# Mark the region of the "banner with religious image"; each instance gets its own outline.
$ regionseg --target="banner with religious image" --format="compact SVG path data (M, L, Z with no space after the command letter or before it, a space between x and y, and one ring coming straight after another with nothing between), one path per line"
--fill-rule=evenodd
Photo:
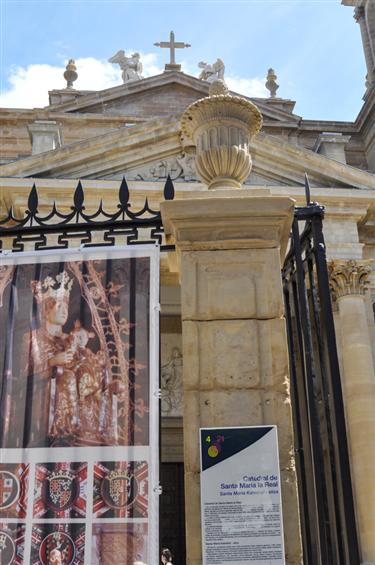
M153 246L138 246L46 251L0 255L0 371L0 564L47 565L103 565L116 562L126 565L157 563L158 557L158 516L159 416L158 412L159 366L158 356L159 344L158 312L159 288L159 250Z

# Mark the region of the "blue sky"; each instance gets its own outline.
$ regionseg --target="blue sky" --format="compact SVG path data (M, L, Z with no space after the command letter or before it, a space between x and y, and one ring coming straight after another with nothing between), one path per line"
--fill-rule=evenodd
M341 6L341 0L302 0L190 1L56 0L1 0L1 106L42 107L48 103L47 94L48 89L64 87L62 72L68 58L76 58L79 73L76 88L99 89L121 83L119 69L107 63L108 58L120 49L130 52L136 50L142 53L146 76L161 71L168 58L167 50L154 47L155 42L168 39L170 29L174 30L177 40L190 43L192 47L178 52L177 60L182 63L184 72L198 74L198 61L214 62L218 56L224 60L230 87L248 95L263 95L264 76L271 65L278 75L279 96L297 101L295 112L307 119L354 120L360 109L364 90L365 66L359 27L354 21L352 8Z

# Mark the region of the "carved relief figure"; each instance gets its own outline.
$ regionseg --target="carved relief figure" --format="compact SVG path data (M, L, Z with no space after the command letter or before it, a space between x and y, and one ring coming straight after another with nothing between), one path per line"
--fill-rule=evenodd
M219 58L218 58L215 63L211 64L201 61L198 65L202 70L199 76L199 79L211 82L218 79L224 80L224 76L225 68L224 62Z
M193 181L197 180L197 174L195 168L195 160L194 156L186 153L182 153L181 155L176 158L178 164L181 168L182 172L181 173L181 177L183 177L186 182Z
M141 75L143 69L142 64L140 61L140 54L137 52L133 53L130 57L126 57L124 50L119 50L116 54L109 59L108 62L119 65L122 71L122 75L123 83L125 83L136 80L139 80L143 78L142 73Z
M166 179L169 174L173 181L180 180L187 182L197 181L197 176L195 168L195 159L193 155L189 155L186 153L182 153L181 155L165 160L160 161L147 167L131 171L125 171L125 173L127 180L137 180L152 181Z
M162 412L164 416L182 416L182 398L183 394L182 383L182 379L183 361L181 352L176 346L172 352L171 358L166 364L161 367L161 385L162 393L161 402Z

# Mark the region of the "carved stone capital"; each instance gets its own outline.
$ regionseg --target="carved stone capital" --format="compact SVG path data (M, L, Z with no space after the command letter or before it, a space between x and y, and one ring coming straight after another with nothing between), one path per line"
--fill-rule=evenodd
M357 6L354 10L354 16L353 16L356 22L359 22L360 19L364 17L365 13L364 8L363 6Z
M349 295L364 295L365 292L369 283L369 274L371 270L372 260L348 260L344 261L340 260L334 260L329 265L330 286L334 299L337 299Z

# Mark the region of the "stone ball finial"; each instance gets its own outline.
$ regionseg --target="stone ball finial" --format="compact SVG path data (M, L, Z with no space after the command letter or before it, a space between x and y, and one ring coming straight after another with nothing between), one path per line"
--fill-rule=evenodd
M67 81L67 85L66 88L69 89L73 88L73 83L78 77L77 69L75 64L75 60L74 59L70 59L67 64L66 69L63 75L66 81Z
M229 90L224 80L220 79L216 79L210 84L209 91L209 96L212 96L225 95L229 94Z
M270 68L268 71L265 87L270 91L270 97L272 98L276 97L276 93L279 87L280 86L276 83L277 77L277 76L274 70L275 69Z
M215 81L208 97L199 100L190 105L182 116L181 123L182 143L186 146L192 146L196 148L196 169L200 177L209 189L232 188L240 188L250 173L252 166L252 162L249 147L251 138L258 133L262 125L262 115L256 106L245 98L230 95L222 81Z

